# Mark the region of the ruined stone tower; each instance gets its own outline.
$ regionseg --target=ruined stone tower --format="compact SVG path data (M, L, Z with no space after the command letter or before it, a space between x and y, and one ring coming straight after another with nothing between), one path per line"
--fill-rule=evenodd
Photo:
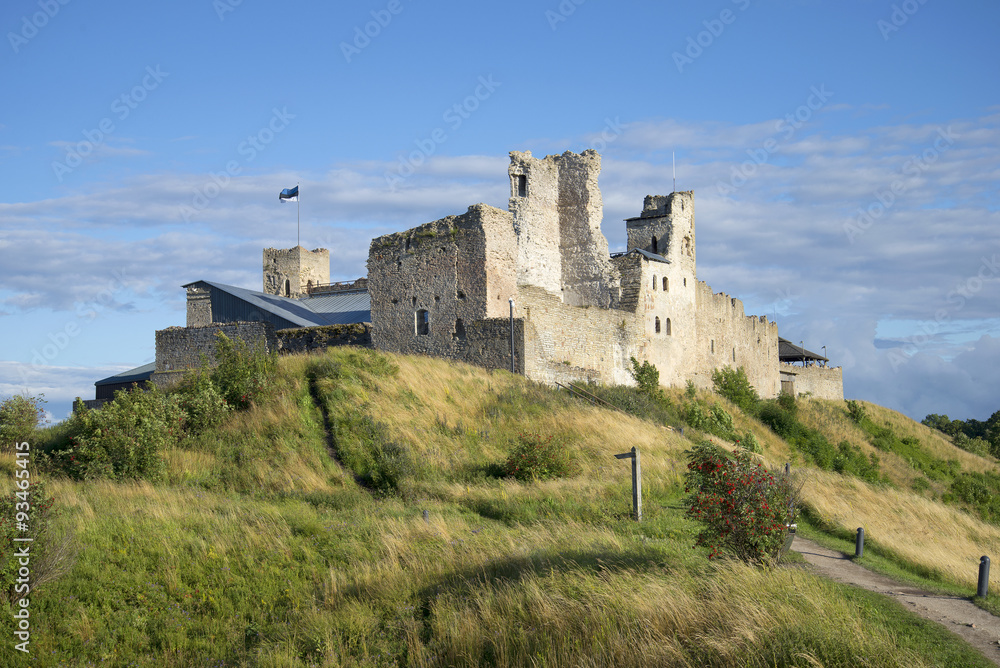
M268 248L263 251L263 293L295 298L307 295L309 287L330 282L330 265L329 250L320 248L310 251L300 246L290 249L280 249Z
M602 159L596 151L588 150L580 154L570 153L537 159L528 152L511 152L509 172L511 185L509 208L514 217L514 228L518 243L517 284L537 286L561 296L564 303L572 305L610 307L618 302L620 287L617 273L610 262L607 241L600 229L603 213L603 203L598 183Z

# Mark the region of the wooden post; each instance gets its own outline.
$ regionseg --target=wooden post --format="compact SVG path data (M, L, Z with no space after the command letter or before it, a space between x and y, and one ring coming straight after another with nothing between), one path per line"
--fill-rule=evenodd
M632 486L633 516L636 521L641 521L642 517L641 467L639 450L633 446L631 452L613 455L618 459L624 459L628 458L632 460Z

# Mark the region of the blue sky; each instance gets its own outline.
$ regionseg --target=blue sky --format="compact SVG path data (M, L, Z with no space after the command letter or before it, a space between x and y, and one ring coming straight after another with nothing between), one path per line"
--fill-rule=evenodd
M992 2L922 0L728 0L664 3L575 1L481 3L380 0L352 3L180 0L170 3L10 0L0 10L0 169L0 395L44 392L54 418L64 417L74 396L93 397L93 380L153 360L155 330L184 323L184 282L206 279L260 289L262 248L295 245L295 208L276 199L279 190L301 183L302 245L331 249L333 280L363 276L370 238L456 213L479 201L506 208L508 151L530 150L537 155L597 148L603 157L604 232L613 250L624 249L624 218L638 214L644 196L672 191L671 153L676 152L678 190L695 190L699 279L745 301L746 311L776 317L782 336L827 354L844 368L845 395L887 405L919 419L931 412L984 419L1000 407L1000 152L1000 42L995 38L1000 6Z

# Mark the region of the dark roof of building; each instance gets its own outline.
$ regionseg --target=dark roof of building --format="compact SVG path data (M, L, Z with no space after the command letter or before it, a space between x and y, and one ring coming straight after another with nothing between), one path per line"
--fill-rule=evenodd
M95 382L95 386L137 382L142 382L149 380L155 369L155 362L146 364L97 381Z
M822 361L830 361L826 357L810 351L799 346L786 339L779 337L779 360L783 362Z
M293 326L304 327L371 322L371 301L367 290L355 290L321 294L295 299L274 295L209 281L197 281L183 286L187 289L190 285L203 284L242 301L256 309L273 315L289 323Z

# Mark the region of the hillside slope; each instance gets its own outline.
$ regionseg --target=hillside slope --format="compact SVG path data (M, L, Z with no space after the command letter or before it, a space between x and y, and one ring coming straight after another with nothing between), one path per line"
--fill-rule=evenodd
M703 549L692 549L697 526L683 515L685 452L701 435L598 407L507 374L437 360L342 348L320 356L284 358L267 400L165 453L167 471L160 482L118 483L47 477L58 509L51 540L67 547L62 571L32 593L30 660L0 645L2 665L279 666L573 666L688 666L855 665L858 656L874 666L987 665L980 656L952 636L875 596L828 582L798 568L760 570L730 561L709 561ZM845 531L864 524L874 540L953 582L968 583L967 561L1000 544L1000 530L933 498L934 489L911 491L907 476L885 463L895 488L810 468L792 446L723 400L702 394L700 399L728 407L738 428L754 431L774 467L791 460L805 478L803 498L819 519ZM572 474L543 482L517 482L502 475L502 465L513 446L550 439L564 446ZM631 521L629 465L612 456L635 446L643 453L644 521ZM800 414L834 432L852 427L842 408L805 401ZM996 467L993 462L972 461L937 441L926 448L966 466ZM2 490L11 489L13 461L0 458ZM13 637L10 602L0 633Z

